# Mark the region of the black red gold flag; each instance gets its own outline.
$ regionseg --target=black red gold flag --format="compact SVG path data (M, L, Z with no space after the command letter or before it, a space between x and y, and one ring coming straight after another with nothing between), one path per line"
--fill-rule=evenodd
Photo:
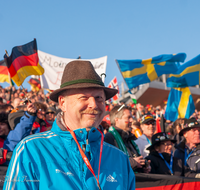
M5 60L1 60L0 63L0 83L4 83L5 82L10 83L9 74L7 66Z
M20 86L26 78L27 77L31 75L41 75L44 73L44 69L40 66L39 61L37 50L37 46L36 39L34 39L34 40L24 45L14 47L10 56L8 58L6 54L5 54L4 58L6 58L9 72L10 74L11 79L15 82L17 86Z
M139 173L135 174L136 178L136 190L189 190L194 190L199 189L200 185L200 179L198 178L190 178L175 176L166 175L150 174Z
M31 90L34 92L38 92L41 88L40 80L35 78L31 78L28 82L31 86Z

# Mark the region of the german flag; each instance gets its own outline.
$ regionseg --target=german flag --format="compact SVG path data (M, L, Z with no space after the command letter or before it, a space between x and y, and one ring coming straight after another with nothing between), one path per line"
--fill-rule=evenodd
M195 190L199 189L200 185L200 179L198 178L191 178L175 176L165 175L151 174L137 173L135 174L136 178L136 190L189 190Z
M10 83L9 74L7 66L5 61L3 60L1 60L0 63L0 83L4 83L5 82Z
M44 73L44 69L40 66L39 61L37 50L37 46L36 39L34 39L34 40L26 44L21 46L17 46L12 49L12 52L10 56L8 58L5 54L4 58L6 58L7 64L11 79L15 82L17 86L20 86L22 84L26 77L30 76L31 75L41 75Z
M38 92L41 88L40 80L35 78L31 78L28 82L31 86L31 90L34 92Z

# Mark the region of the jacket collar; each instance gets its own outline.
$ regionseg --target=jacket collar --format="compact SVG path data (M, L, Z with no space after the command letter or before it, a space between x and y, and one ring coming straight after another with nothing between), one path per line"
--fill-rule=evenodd
M85 128L81 128L74 130L74 132L78 141L86 141L84 140L88 139L89 143L99 140L100 137L101 139L101 134L97 129L93 127L90 131L86 131L86 129ZM62 113L59 113L53 124L51 131L62 137L69 138L73 138L70 133L64 125L64 123L62 121Z
M135 135L131 134L133 133L127 132L115 126L114 127L120 135L121 136L123 140L128 140L126 141L131 140L136 140L136 139Z

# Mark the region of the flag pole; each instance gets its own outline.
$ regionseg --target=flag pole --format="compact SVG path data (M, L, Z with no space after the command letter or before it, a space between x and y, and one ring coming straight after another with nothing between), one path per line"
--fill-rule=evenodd
M12 89L12 80L11 79L9 70L8 70L8 74L10 83L10 96L9 101L11 101ZM7 59L5 57L4 59L7 66L8 69L8 67ZM9 55L7 51L8 50L5 50L6 56L9 57Z
M10 73L8 71L9 77L10 85L12 88L11 76L10 78ZM7 51L8 50L5 50L6 56L9 57L9 55ZM8 67L7 58L6 60L4 57L4 59L6 63L8 69Z

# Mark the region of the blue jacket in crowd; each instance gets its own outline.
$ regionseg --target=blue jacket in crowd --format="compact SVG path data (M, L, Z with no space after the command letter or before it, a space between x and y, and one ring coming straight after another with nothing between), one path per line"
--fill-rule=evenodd
M31 115L27 112L25 112L24 116L21 117L20 122L21 123L18 123L14 129L10 131L5 141L4 142L3 148L8 150L9 151L13 151L17 144L25 137L29 135L30 135L31 129L32 131L32 126L36 118L36 115Z
M76 143L68 131L64 131L65 127L61 123L58 116L52 127L51 131L46 132L29 136L24 139L18 144L13 153L12 159L9 166L5 180L4 186L4 190L13 189L18 189L22 190L27 189L40 189L44 190L46 189L89 190L98 190L97 183L95 178L85 164L81 156ZM127 156L123 152L111 145L110 145L105 142L103 144L103 151L101 161L99 180L102 190L135 190L135 177ZM89 160L96 176L98 176L99 158L100 150L101 134L96 128L92 128L89 133L84 129L78 129L74 131L80 146L86 145L85 154Z

